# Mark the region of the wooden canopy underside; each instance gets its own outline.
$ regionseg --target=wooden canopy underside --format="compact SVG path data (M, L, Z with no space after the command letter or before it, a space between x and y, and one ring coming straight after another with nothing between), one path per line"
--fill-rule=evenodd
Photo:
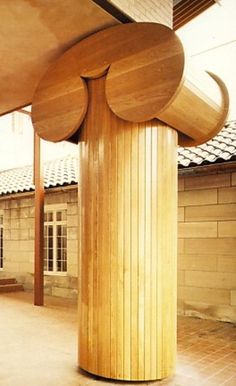
M0 36L1 57L0 66L0 87L1 91L0 102L0 115L15 110L32 102L32 96L36 87L47 68L67 49L85 37L97 31L119 23L116 18L111 15L91 0L72 0L68 1L60 0L52 0L48 1L36 0L2 0L0 3L0 17L1 21Z

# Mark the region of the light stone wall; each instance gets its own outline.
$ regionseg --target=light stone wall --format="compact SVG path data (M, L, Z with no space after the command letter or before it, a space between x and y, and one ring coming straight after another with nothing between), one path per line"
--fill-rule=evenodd
M179 238L178 265L178 309L181 314L199 316L205 318L236 322L236 172L230 173L179 177L179 213L178 234Z
M146 21L151 22L155 22L159 23L164 24L172 28L173 3L173 0L114 0L108 0L115 6L133 19L138 22Z
M13 195L0 200L0 207L3 211L4 219L4 269L0 272L0 276L15 277L19 283L23 284L26 290L33 290L34 252L34 197L32 193L28 195ZM67 203L67 243L68 265L67 274L50 275L46 274L44 277L45 294L60 296L68 298L76 298L78 293L77 288L77 264L78 232L78 222L77 187L62 190L54 189L46 191L45 200L45 205Z
M178 229L179 234L178 245L178 310L180 314L197 316L207 318L236 322L236 172L229 173L179 177L179 188ZM23 284L28 291L33 289L34 233L34 204L33 195L25 196L16 195L0 200L0 208L4 213L4 271L0 271L0 276L15 276L19 282ZM45 275L45 293L70 298L77 296L77 279L78 221L77 188L63 191L53 190L46 193L45 205L63 203L67 203L68 251L68 271L67 276Z

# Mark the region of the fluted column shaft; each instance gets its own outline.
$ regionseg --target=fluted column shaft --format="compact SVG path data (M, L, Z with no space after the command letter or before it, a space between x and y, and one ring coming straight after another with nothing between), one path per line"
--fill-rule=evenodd
M142 123L132 123L122 120L113 114L106 103L105 92L105 76L98 79L88 81L89 98L88 111L82 127L79 146L80 160L79 187L79 203L81 236L80 255L80 303L79 366L92 373L109 378L129 380L148 380L164 378L172 373L175 365L176 345L176 251L177 237L176 233L177 221L177 132L156 119Z

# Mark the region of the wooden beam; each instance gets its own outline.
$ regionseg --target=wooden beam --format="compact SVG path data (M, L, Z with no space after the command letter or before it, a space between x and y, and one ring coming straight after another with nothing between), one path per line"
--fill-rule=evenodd
M176 30L186 24L211 6L215 4L215 0L182 0L174 6L173 11L173 29Z
M34 137L34 173L35 195L35 253L34 276L34 304L41 307L44 303L43 286L44 288L43 277L43 241L44 235L43 231L44 223L44 195L43 172L40 153L40 140L39 136L35 132Z

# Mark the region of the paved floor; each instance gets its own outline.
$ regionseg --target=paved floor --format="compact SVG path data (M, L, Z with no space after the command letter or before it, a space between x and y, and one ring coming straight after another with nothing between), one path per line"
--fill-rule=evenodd
M32 295L28 293L0 294L0 386L100 386L116 384L127 384L127 383L107 381L91 376L78 370L76 363L77 341L76 307L73 303L59 299L47 297L45 307L32 307ZM157 382L141 383L133 382L132 384L160 386L236 386L236 326L228 323L206 321L193 318L180 317L178 324L178 362L175 376L165 380Z

